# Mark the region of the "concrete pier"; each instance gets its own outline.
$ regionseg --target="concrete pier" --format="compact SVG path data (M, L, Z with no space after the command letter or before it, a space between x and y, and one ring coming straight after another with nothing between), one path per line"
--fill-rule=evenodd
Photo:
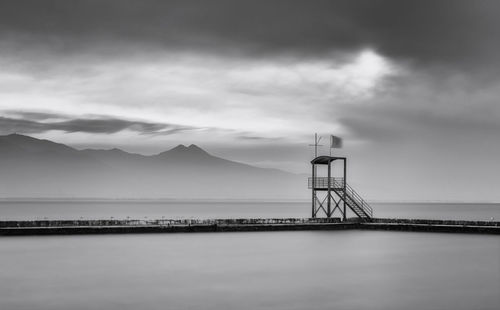
M84 234L113 234L136 233L161 233L216 232L275 231L337 230L347 230L351 229L368 230L436 232L459 233L500 234L500 222L488 221L463 221L441 220L407 219L372 219L368 221L355 218L342 221L338 218L317 218L311 219L289 218L287 219L224 219L202 220L186 219L178 220L97 220L59 221L0 221L0 235L6 236L23 235L61 235Z
M490 221L470 221L448 220L436 220L414 219L386 219L374 218L369 222L361 223L355 228L366 230L377 230L400 231L432 232L459 233L497 234L500 234L500 222Z

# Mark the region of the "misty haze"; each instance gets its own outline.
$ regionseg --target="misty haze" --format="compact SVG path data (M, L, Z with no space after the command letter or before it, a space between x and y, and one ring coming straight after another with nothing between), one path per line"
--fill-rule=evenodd
M304 184L305 176L290 173L275 169L259 168L213 156L194 144L187 147L182 144L158 154L150 156L128 153L119 149L101 150L88 149L78 150L65 145L17 134L0 136L0 169L6 177L0 179L0 195L9 198L139 198L147 199L174 198L197 199L201 198L278 199L295 199L307 197L307 191ZM275 191L277 185L282 189Z

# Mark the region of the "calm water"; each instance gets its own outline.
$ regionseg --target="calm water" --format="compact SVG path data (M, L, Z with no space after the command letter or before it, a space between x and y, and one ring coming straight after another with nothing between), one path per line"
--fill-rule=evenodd
M500 302L500 240L499 236L365 231L333 231L329 232L277 232L69 236L37 237L0 237L0 309L188 309L385 309L497 309Z
M51 309L263 309L497 309L500 302L500 236L478 235L364 231L332 231L328 232L275 232L70 236L0 237L0 309ZM3 219L66 218L138 218L185 217L208 218L241 217L309 217L309 202L165 202L111 201L5 202L0 203L0 215ZM373 204L377 217L476 219L500 218L500 205L491 204Z
M124 219L128 217L137 219L148 218L253 218L289 217L310 217L310 202L306 201L272 202L232 201L138 201L131 200L85 201L74 200L70 201L41 201L0 201L0 218L17 220L50 219L95 219L116 218ZM396 218L456 219L481 220L500 219L500 204L482 204L408 203L373 203L375 217Z

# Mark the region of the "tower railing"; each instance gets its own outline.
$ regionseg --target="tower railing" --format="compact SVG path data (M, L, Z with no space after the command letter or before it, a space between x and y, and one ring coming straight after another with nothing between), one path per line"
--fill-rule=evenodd
M308 188L312 190L313 184L313 178L314 180L314 187L317 189L327 189L328 187L328 177L318 177L314 178L310 177L308 179ZM331 177L330 180L331 188L343 188L344 179L342 178L337 178Z

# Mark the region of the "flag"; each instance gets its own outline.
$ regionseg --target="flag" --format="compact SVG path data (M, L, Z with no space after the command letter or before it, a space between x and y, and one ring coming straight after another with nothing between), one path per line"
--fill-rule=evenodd
M333 135L331 135L331 144L330 148L342 148L342 139Z

